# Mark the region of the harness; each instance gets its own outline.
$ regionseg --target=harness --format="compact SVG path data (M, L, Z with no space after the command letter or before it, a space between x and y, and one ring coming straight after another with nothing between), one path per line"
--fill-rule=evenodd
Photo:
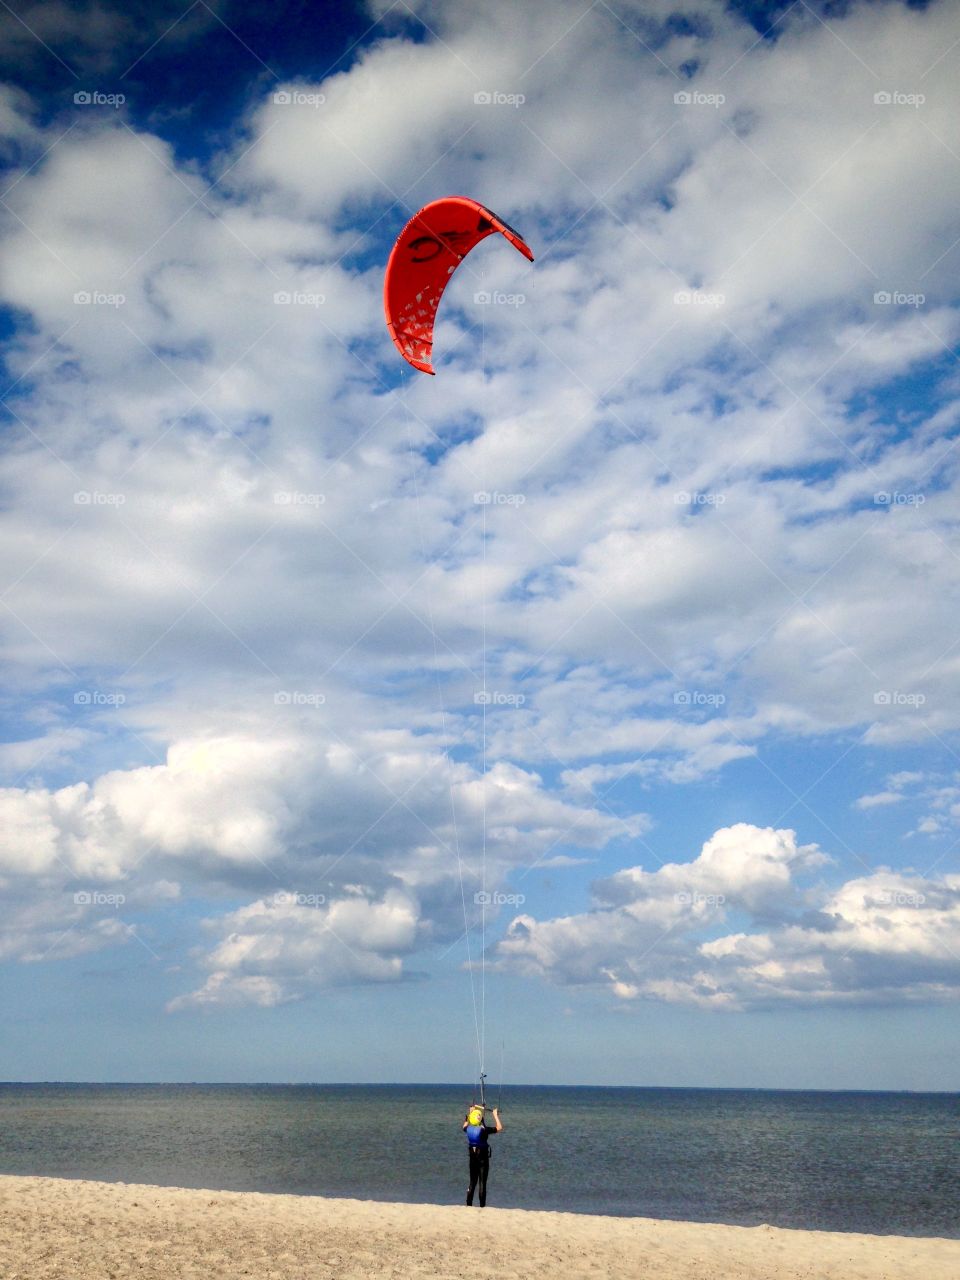
M471 1155L485 1155L489 1153L489 1148L486 1140L485 1123L485 1109L482 1105L472 1104L468 1111L465 1133L467 1138Z

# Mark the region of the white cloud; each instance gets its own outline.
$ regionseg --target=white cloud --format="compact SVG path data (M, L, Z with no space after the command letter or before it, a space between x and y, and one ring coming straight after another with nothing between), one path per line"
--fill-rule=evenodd
M831 236L845 272L809 269L831 214L818 206L776 260L837 302L859 269L867 318L851 325L848 306L809 330L803 320L810 296L789 291L755 320L728 309L706 331L672 303L675 275L709 277L697 253L725 253L724 237L742 233L742 166L757 170L750 190L789 199L768 170L790 137L811 178L841 129L882 141L889 170L860 174L856 209L885 217L887 172L924 158L925 224L938 234L955 195L931 132L953 91L948 78L930 85L930 115L884 113L856 86L829 73L846 52L818 23L785 23L780 42L740 61L727 113L678 110L665 92L654 117L686 140L667 149L681 172L669 212L651 203L649 165L634 170L637 221L625 227L597 206L573 255L561 243L543 258L534 309L483 318L502 334L501 365L485 390L472 375L409 389L403 430L369 373L380 328L377 273L333 265L352 237L260 193L261 167L274 165L278 181L340 209L381 161L360 151L349 173L301 162L312 130L357 129L356 147L385 147L389 164L415 169L411 148L440 140L477 36L473 12L457 5L434 16L447 45L388 40L331 80L324 110L265 105L249 156L229 174L231 202L177 165L164 143L114 126L77 131L16 187L17 212L31 227L13 230L8 297L71 348L90 388L48 369L31 426L68 466L41 452L9 474L19 492L29 484L31 519L10 529L15 564L27 572L13 603L25 626L16 655L29 663L94 661L108 635L117 660L179 673L222 636L239 671L247 659L288 667L301 628L326 645L325 666L348 650L373 665L431 661L431 625L464 666L476 672L480 616L514 671L550 658L593 665L609 688L659 677L741 682L744 717L724 741L687 749L663 771L681 782L754 750L784 705L812 730L870 724L870 742L894 741L948 728L958 711L932 665L948 626L955 567L945 548L947 505L929 494L924 510L845 510L926 470L944 445L896 446L825 485L759 479L763 467L849 457L856 442L830 399L867 379L888 377L950 344L956 321L943 308L905 315L872 307L872 278ZM590 13L549 56L593 79L637 78L658 95L675 80L603 13ZM904 46L919 69L937 42L938 18L886 9L887 27L859 11L850 17L853 44L878 66ZM513 163L552 113L546 64L541 90L509 117L463 102L457 109ZM751 42L737 18L716 19L713 37L653 41L666 64L693 46L719 66ZM410 465L408 433L447 432L465 412L484 420L484 432L450 449L433 470ZM397 115L379 111L410 62L443 68L422 81L423 127L406 137ZM570 84L589 153L602 118L608 167L636 158L637 137L609 125L606 98L593 116ZM600 709L588 738L595 749L644 732L623 720L623 693ZM906 581L919 560L934 583L912 610L884 613L890 582ZM480 485L524 492L525 506L487 512L483 542L472 494ZM587 373L583 352L625 367L670 332L601 405L607 377ZM529 67L546 34L534 20L495 68ZM577 738L568 708L535 732L562 759ZM127 292L123 308L77 308L71 300L80 283ZM925 711L878 710L873 694L887 687L925 693ZM323 307L275 307L276 285L324 291ZM538 759L527 715L495 745ZM77 510L74 492L121 492L123 507ZM852 199L848 166L837 162L817 189ZM277 508L275 493L321 491L323 508ZM727 344L734 362L720 382L699 361ZM750 128L742 139L731 123L735 95L750 99ZM536 147L554 178L580 161L558 153ZM502 361L509 332L520 342L526 377ZM677 493L722 497L722 507L677 507ZM449 158L460 185L473 163L456 147ZM732 408L720 419L707 406L718 385ZM358 365L341 344L358 339L371 348ZM490 269L518 269L486 245ZM794 395L819 378L807 409ZM47 338L23 349L24 368ZM506 198L522 212L523 186ZM780 287L764 267L768 298ZM290 597L310 573L312 591Z
M892 805L900 802L905 798L901 792L893 791L882 792L864 795L858 798L855 803L856 808L862 810Z
M213 972L200 990L175 998L167 1007L172 1012L194 1007L248 1003L271 1005L311 990L360 982L395 982L402 978L402 958L414 949L419 913L417 901L398 891L388 891L381 902L373 902L355 896L328 903L310 903L311 894L283 890L271 899L259 901L209 924L226 935L205 960Z
M191 1008L198 1009L214 1007L234 1007L244 1005L258 1005L262 1007L271 1007L284 1001L279 985L268 978L255 976L235 977L225 970L210 975L203 987L190 995L177 997L167 1003L168 1012L177 1012Z
M925 776L921 771L902 770L889 775L888 782L891 787L899 790L903 788L923 781Z
M165 764L106 773L91 785L83 783L51 791L8 788L0 793L9 838L0 866L12 877L83 875L118 880L148 859L176 866L181 859L202 879L271 877L276 866L308 867L346 860L345 847L356 850L355 858L384 858L386 874L414 883L459 876L458 855L472 868L482 840L494 867L521 864L565 839L596 849L618 836L644 827L643 818L621 819L593 808L574 806L546 792L537 775L499 761L483 777L409 735L399 732L348 740L302 734L193 740L173 744Z
M829 860L814 845L797 847L794 831L763 829L741 823L718 831L705 843L699 856L690 864L667 863L652 873L638 867L626 869L594 885L598 901L609 904L674 901L683 907L683 895L699 900L715 897L731 907L742 907L759 915L766 907L783 906L795 871L824 865Z
M7 199L2 299L26 319L8 350L20 436L0 464L9 565L3 650L24 700L44 707L3 754L18 783L3 793L6 879L45 888L78 876L125 884L138 867L205 895L260 892L339 858L330 911L349 882L366 886L371 912L399 892L416 899L418 937L453 929L456 849L472 864L485 826L495 876L542 858L554 863L646 831L643 815L612 816L601 803L616 786L687 784L762 753L768 740L858 733L869 751L934 740L960 727L954 645L957 386L937 366L957 339L955 230L960 184L947 148L958 109L949 6L853 5L834 33L796 5L771 43L718 3L698 35L677 35L660 3L612 11L572 4L456 4L414 6L437 35L411 41L403 20L320 86L321 107L255 102L238 143L199 169L146 129L92 116L39 125L24 94L0 100L0 125L24 156ZM670 872L621 871L601 892L635 894L628 906L515 929L503 953L530 965L547 934L580 976L609 970L622 998L648 991L715 1005L748 997L708 967L642 977L603 957L611 928L628 955L690 919L671 908L680 881L747 911L784 909L805 854L780 836L737 838ZM453 280L437 333L441 376L395 385L397 370L380 309L382 259L408 205L450 189L474 192L520 226L539 254L532 273L500 244L486 243ZM261 940L254 974L225 952L192 1003L288 998ZM925 87L922 111L875 105L872 94L885 84ZM360 946L369 980L393 979L405 952ZM478 279L525 293L515 309L473 305ZM957 819L957 795L939 792L919 830L939 833ZM780 984L813 982L824 949L794 954ZM928 381L927 404L904 408L889 386L904 373ZM857 806L889 805L917 780L903 770ZM674 104L676 89L722 87L719 108ZM524 93L519 108L474 103L478 90ZM724 293L717 307L675 303L677 289ZM76 693L93 689L126 702L77 711ZM881 290L926 293L923 305L873 303ZM475 505L478 489L522 496L523 502ZM297 691L326 703L278 707L277 691ZM275 293L297 291L322 303L276 304ZM75 294L99 291L123 302L76 303ZM481 689L514 699L479 709Z
M775 1005L949 1000L960 997L960 877L947 875L942 880L882 869L848 881L831 891L823 888L802 892L795 880L805 870L820 867L828 860L813 846L797 846L794 833L739 825L717 831L692 863L668 864L653 873L634 867L594 885L598 905L588 913L542 921L518 915L495 950L499 967L563 984L596 986L623 1000L649 999L706 1008L737 1009ZM731 914L747 915L752 927L735 933L720 932Z
M133 941L137 935L136 927L123 920L120 905L105 901L77 901L76 895L63 892L39 894L25 898L5 891L5 909L0 929L0 958L28 963L66 960Z
M203 962L213 972L202 990L176 1000L175 1008L247 1000L265 1004L341 982L399 980L407 954L453 940L480 917L474 895L501 887L512 870L545 859L550 866L579 860L547 855L567 847L596 849L646 828L642 815L626 819L549 795L537 775L499 761L483 776L406 732L324 740L310 734L204 739L174 743L165 764L107 773L95 781L52 790L8 788L0 793L0 818L6 837L0 856L0 883L20 906L8 919L6 951L28 959L78 954L133 935L108 919L91 922L91 912L115 916L132 905L162 911L182 896L213 898L257 888L269 896L210 922L224 937Z

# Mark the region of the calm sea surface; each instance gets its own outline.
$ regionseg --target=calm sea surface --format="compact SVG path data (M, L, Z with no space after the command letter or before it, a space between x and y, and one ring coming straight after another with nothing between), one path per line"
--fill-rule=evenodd
M512 1087L503 1091L504 1133L494 1139L488 1203L499 1206L866 1232L960 1237L960 1095L711 1090ZM443 1203L461 1202L466 1184L466 1145L460 1129L470 1086L9 1085L0 1085L0 1172L211 1188Z

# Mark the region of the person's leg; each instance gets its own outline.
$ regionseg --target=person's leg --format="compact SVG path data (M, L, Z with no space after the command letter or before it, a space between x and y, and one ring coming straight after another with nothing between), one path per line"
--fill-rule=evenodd
M478 1156L471 1150L469 1153L469 1176L470 1180L466 1200L466 1205L470 1207L473 1203L474 1192L480 1175L480 1162ZM485 1194L481 1191L481 1197Z
M479 1182L479 1204L481 1208L485 1206L486 1200L486 1194L487 1180L489 1169L489 1152L480 1157Z

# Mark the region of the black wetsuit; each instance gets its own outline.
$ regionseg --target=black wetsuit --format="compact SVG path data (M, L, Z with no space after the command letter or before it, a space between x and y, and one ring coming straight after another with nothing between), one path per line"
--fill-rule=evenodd
M489 1171L490 1149L487 1141L488 1136L497 1132L496 1128L483 1125L479 1142L469 1144L469 1173L470 1181L465 1205L472 1206L475 1189L479 1188L479 1207L485 1207L487 1180Z

